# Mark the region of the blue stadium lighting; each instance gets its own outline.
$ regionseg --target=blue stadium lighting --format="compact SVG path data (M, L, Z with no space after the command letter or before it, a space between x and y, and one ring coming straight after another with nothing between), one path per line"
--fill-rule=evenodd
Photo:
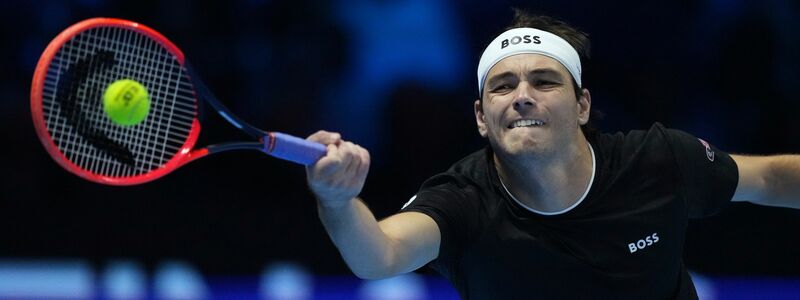
M86 262L65 260L47 260L45 261L0 261L0 299L94 299L94 274Z
M154 276L154 292L157 299L168 300L196 300L209 299L209 291L201 274L187 263L177 261L163 262L158 268Z
M117 261L110 263L106 266L101 278L101 285L102 293L108 300L126 300L145 299L147 296L147 277L144 270L138 263L131 261Z
M307 272L303 267L293 263L286 262L284 263L276 263L269 266L262 273L259 283L259 292L261 299L268 300L297 300L312 299L314 289L312 275Z

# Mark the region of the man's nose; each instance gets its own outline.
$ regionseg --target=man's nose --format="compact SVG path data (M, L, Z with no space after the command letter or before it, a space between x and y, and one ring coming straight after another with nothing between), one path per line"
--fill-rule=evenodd
M513 103L515 109L521 109L528 106L533 106L537 103L532 96L532 91L531 93L532 86L524 82L518 85L515 98Z

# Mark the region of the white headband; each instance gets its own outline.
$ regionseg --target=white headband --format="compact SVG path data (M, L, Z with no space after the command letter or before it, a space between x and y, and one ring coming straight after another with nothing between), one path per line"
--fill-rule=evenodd
M478 78L479 92L482 93L484 83L490 69L501 60L512 55L533 53L544 55L553 58L563 65L570 73L579 87L582 87L581 82L581 65L579 56L575 49L566 41L557 35L537 29L531 28L514 28L502 33L489 44L483 53L479 62L477 74Z

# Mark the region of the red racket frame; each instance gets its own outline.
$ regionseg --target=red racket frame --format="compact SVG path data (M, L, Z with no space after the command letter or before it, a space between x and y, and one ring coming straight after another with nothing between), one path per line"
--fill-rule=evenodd
M55 144L45 124L42 102L42 92L47 71L52 60L62 45L78 34L89 29L104 26L112 26L134 30L151 38L159 43L175 56L179 63L184 67L185 57L181 50L160 33L144 25L130 21L112 18L93 18L74 24L61 33L52 40L42 55L38 63L33 76L31 91L31 109L34 126L39 139L47 151L56 162L69 171L85 179L103 184L116 185L133 185L148 182L159 178L169 173L178 167L208 154L207 148L192 150L198 138L201 126L196 114L192 122L190 132L185 142L171 159L158 169L139 175L127 177L110 177L94 173L83 169L69 160Z

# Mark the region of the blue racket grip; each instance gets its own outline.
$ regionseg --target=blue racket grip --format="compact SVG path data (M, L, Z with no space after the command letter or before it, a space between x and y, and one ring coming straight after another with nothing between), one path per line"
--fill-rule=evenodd
M310 165L316 163L319 159L327 154L327 147L322 144L305 140L294 136L278 132L269 132L264 138L264 152L275 157L304 165Z

